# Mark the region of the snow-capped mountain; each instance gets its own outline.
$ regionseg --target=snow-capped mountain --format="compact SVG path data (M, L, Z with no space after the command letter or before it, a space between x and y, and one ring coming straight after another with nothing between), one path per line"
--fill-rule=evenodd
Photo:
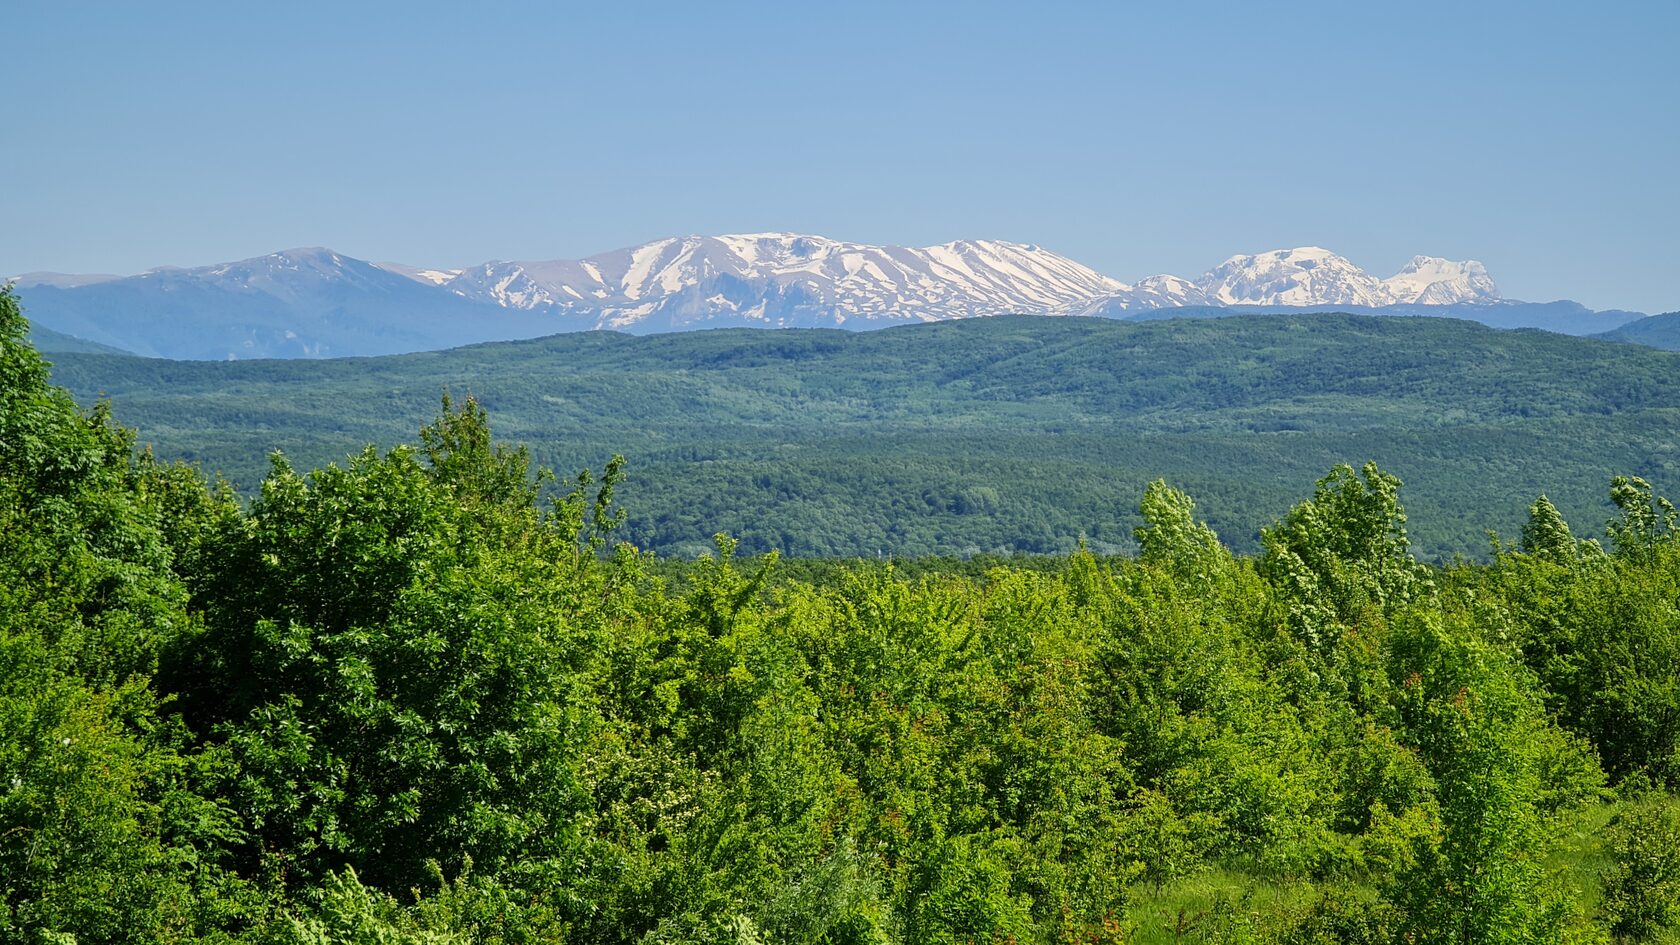
M672 329L718 322L778 326L840 325L852 321L926 321L1017 312L1051 312L1122 288L1121 284L1073 261L1036 246L993 241L960 241L924 248L876 246L796 234L768 233L665 239L576 261L494 262L468 269L442 285L464 298L525 310L550 309L593 316L599 328Z
M1391 303L1391 295L1381 280L1365 272L1345 258L1318 247L1302 247L1253 255L1233 256L1203 276L1197 284L1213 303L1228 305L1252 304L1299 305L1329 304L1374 307Z
M1499 298L1497 288L1480 263L1418 256L1398 274L1384 281L1324 248L1307 247L1235 256L1194 280L1171 275L1149 276L1129 286L1038 246L994 241L960 241L924 248L873 246L799 234L770 233L665 239L580 260L487 263L461 271L387 267L466 298L518 310L549 311L591 320L596 327L632 330L668 330L723 324L753 324L780 327L923 321L1001 314L1110 315L1186 306L1345 306L1372 308L1398 304L1448 304Z
M1445 305L1498 300L1500 292L1482 264L1476 261L1451 261L1435 257L1417 256L1395 276L1380 280L1345 258L1321 247L1300 247L1250 255L1235 255L1193 281L1173 276L1152 276L1068 312L1072 314L1113 316L1162 308L1192 306L1234 307L1239 306L1296 307L1346 306L1356 308L1379 308L1406 304Z
M463 268L428 268L360 260L324 248L300 249L194 269L164 268L129 277L40 274L16 278L27 314L45 328L142 354L184 358L313 357L396 353L594 328L652 332L728 326L859 328L1009 313L1146 319L1156 312L1292 311L1333 308L1402 314L1449 314L1503 327L1534 326L1580 334L1604 332L1636 317L1638 313L1594 313L1574 303L1505 303L1482 264L1419 255L1389 279L1378 278L1331 251L1311 246L1232 257L1196 278L1157 274L1126 284L1036 245L967 239L923 248L877 246L788 233L674 237L577 260L485 263Z
M1463 302L1494 300L1500 298L1498 288L1483 265L1475 260L1455 262L1436 257L1415 256L1399 273L1384 281L1398 304L1453 304Z

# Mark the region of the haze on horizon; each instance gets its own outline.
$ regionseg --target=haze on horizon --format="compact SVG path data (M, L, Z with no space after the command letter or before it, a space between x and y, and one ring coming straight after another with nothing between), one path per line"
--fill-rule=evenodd
M1417 252L1486 262L1508 297L1657 312L1680 308L1673 267L1680 256L1680 72L1670 54L1680 31L1680 4L1638 1L1599 11L1564 3L1415 4L1382 9L1307 2L1282 11L1232 3L1180 4L1139 11L1047 2L1026 18L1004 3L903 7L868 2L796 17L775 4L442 7L407 4L304 4L244 9L197 3L160 7L23 4L7 13L8 53L0 62L7 146L0 149L1 271L116 272L227 261L300 245L324 245L363 258L450 267L497 259L576 258L669 235L792 230L869 243L923 246L965 237L1037 243L1122 280L1166 271L1194 275L1233 253L1324 245L1374 271L1393 272Z

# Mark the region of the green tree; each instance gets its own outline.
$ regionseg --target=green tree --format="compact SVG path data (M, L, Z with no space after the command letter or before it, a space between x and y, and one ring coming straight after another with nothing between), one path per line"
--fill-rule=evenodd
M1638 477L1616 476L1611 483L1610 498L1621 514L1607 526L1607 531L1617 555L1636 560L1648 560L1658 547L1675 543L1680 533L1680 514L1668 499L1654 495L1650 482Z
M300 476L281 457L246 514L213 540L217 572L196 594L209 625L172 681L193 729L230 751L240 766L225 791L253 830L246 868L265 862L308 883L347 866L378 888L397 889L423 879L429 859L458 870L468 857L492 873L523 859L582 856L581 816L589 801L579 753L597 722L586 684L588 666L620 592L579 533L587 500L574 493L546 517L532 502L536 486L521 452L490 447L484 412L471 400L424 432L425 460L405 447L381 455L370 448L348 462Z
M1262 532L1264 572L1289 596L1292 627L1307 645L1326 653L1339 641L1341 628L1358 622L1369 612L1381 614L1412 599L1427 584L1411 554L1406 531L1406 515L1399 499L1400 480L1368 462L1358 474L1348 465L1339 465L1318 483L1313 498L1294 507L1280 522Z
M1093 614L1097 643L1093 658L1093 712L1103 732L1125 746L1125 757L1137 786L1162 794L1183 824L1198 855L1245 859L1285 871L1311 868L1326 852L1329 821L1337 803L1335 777L1303 724L1301 709L1272 678L1250 631L1268 601L1251 577L1224 585L1220 594L1206 594L1152 569L1132 569ZM1156 855L1183 862L1170 851L1139 849L1137 855L1147 870ZM1138 798L1140 813L1159 809L1159 801L1145 793Z
M1181 579L1206 584L1230 559L1230 555L1221 544L1214 530L1194 517L1195 504L1187 494L1170 486L1163 480L1156 480L1148 485L1141 500L1140 511L1144 524L1135 529L1134 535L1139 547L1139 560L1171 571Z
M1543 864L1553 840L1544 805L1548 723L1541 707L1508 657L1462 631L1449 630L1437 614L1408 616L1395 631L1392 673L1397 684L1405 737L1419 752L1432 776L1440 834L1418 838L1412 861L1394 877L1387 893L1399 912L1402 940L1457 945L1504 942L1560 942L1574 937L1580 926Z
M1584 558L1602 558L1603 552L1595 541L1576 539L1562 515L1543 493L1531 505L1528 518L1522 529L1519 548L1523 553L1563 566L1573 566Z
M1680 928L1680 803L1644 801L1621 814L1613 823L1610 847L1616 863L1606 878L1604 909L1611 919L1611 931L1622 940L1638 942L1648 941L1665 931Z
M67 936L95 942L187 941L258 901L223 871L222 844L238 830L224 811L195 792L198 777L215 759L196 755L161 713L150 679L163 648L192 626L184 589L171 571L173 555L165 528L173 503L205 496L203 484L187 471L162 468L133 452L133 433L113 424L105 408L83 413L65 392L49 385L46 366L24 339L27 326L11 287L0 287L0 942L38 941Z
M1618 779L1641 775L1671 786L1680 784L1680 619L1673 602L1680 598L1680 547L1660 544L1632 555L1619 553L1604 566L1563 571L1546 564L1538 568L1511 561L1501 562L1502 594L1513 616L1513 634L1529 666L1539 675L1556 716L1568 728L1591 742L1609 774Z

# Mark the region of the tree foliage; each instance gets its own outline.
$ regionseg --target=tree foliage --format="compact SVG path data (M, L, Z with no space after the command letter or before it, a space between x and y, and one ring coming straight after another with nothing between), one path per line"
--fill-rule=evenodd
M0 290L0 919L0 942L736 943L1111 942L1560 942L1670 934L1674 878L1670 790L1680 781L1680 563L1670 508L1637 479L1613 483L1612 554L1593 554L1541 498L1519 548L1484 565L1426 566L1413 559L1397 479L1376 466L1337 467L1265 533L1262 557L1231 555L1185 493L1158 481L1143 491L1135 559L1080 552L1056 560L816 564L749 556L724 535L700 561L665 564L622 541L621 459L563 484L493 437L484 404L447 398L414 447L374 448L307 472L278 455L249 499L135 449L133 434L51 386L10 291ZM1605 850L1615 861L1596 914L1556 865L1562 826L1608 800L1607 782L1631 796ZM1189 901L1234 876L1239 888Z

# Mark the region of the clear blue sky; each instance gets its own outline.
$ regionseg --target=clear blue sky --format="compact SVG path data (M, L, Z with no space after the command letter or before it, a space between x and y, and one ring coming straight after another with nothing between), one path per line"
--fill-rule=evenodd
M1665 312L1680 305L1680 3L1086 3L816 4L703 2L556 4L75 3L7 0L0 21L0 271L132 272L162 264L202 265L298 245L326 245L358 257L433 265L581 256L668 235L786 229L866 242L923 245L967 236L1039 243L1124 280L1162 271L1193 276L1233 253L1322 244L1385 276L1415 253L1484 260L1509 296Z

